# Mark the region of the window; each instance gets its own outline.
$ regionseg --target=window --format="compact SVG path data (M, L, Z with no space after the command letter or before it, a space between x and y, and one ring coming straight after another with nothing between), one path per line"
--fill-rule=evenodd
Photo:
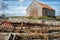
M44 15L47 16L47 11L45 9Z
M45 16L49 16L49 14L47 10L45 12Z

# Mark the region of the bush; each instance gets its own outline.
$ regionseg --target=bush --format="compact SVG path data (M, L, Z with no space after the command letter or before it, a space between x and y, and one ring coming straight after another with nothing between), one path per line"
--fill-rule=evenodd
M44 16L45 17L40 17L36 18L40 20L41 19L48 20L52 20L50 19L54 20L56 18L50 17Z
M60 16L56 16L56 20L60 21Z
M30 16L31 17L25 17L28 19L36 19L34 18Z
M60 18L56 18L57 21L60 21Z

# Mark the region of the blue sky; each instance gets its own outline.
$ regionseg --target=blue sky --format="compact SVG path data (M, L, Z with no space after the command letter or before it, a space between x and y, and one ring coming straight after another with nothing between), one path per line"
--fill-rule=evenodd
M31 4L32 0L2 0L5 2L3 3L7 5L7 9L5 9L5 14L9 16L14 16L12 15L19 16L25 16L26 14L26 8ZM50 6L56 10L56 16L59 15L60 15L60 0L36 0L36 1L46 4ZM58 13L58 11L59 11L59 12Z

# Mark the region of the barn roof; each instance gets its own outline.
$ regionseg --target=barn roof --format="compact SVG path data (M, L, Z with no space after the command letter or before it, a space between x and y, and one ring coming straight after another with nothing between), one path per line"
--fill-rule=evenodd
M36 3L44 8L50 9L51 10L55 10L52 8L48 5L38 2L36 2Z

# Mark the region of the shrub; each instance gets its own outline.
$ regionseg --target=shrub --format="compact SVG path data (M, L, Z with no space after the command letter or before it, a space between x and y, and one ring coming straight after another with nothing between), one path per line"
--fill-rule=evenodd
M28 19L36 19L34 18L30 16L31 17L25 17Z
M54 20L56 18L50 17L44 16L45 17L40 17L36 18L40 20L41 19L48 20L52 20L50 19Z

